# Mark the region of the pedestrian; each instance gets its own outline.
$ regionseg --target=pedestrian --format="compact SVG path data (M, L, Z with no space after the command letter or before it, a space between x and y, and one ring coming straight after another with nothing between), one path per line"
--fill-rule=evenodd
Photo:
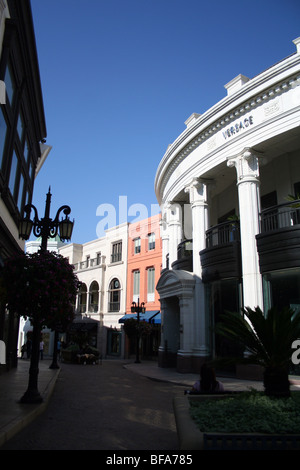
M60 361L61 358L61 343L59 339L57 342L57 354Z
M214 369L208 365L204 363L201 368L200 375L200 379L193 385L192 390L194 392L211 393L220 392L224 392L224 386L220 381L216 380L215 373Z
M44 342L42 339L40 342L40 357L42 361L43 359L43 354L44 346Z

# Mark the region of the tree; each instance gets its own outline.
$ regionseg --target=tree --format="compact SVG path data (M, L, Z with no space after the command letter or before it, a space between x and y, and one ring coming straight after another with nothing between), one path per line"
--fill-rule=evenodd
M16 313L25 319L29 319L33 327L32 346L32 353L29 374L29 382L27 391L20 402L29 403L42 401L37 386L40 335L43 327L48 327L52 329L65 328L73 321L76 296L80 283L67 259L56 253L43 250L33 254L21 254L6 260L0 272L0 290L1 300L5 303L8 310Z
M238 313L228 312L224 313L220 318L221 322L216 325L216 332L221 335L241 345L245 348L246 353L243 358L236 358L239 362L258 364L264 368L264 385L266 395L275 396L290 396L290 386L288 378L288 374L289 366L292 354L292 345L294 341L300 337L300 313L288 308L279 311L275 308L271 308L265 316L258 306L253 310L248 307L243 310L243 315Z

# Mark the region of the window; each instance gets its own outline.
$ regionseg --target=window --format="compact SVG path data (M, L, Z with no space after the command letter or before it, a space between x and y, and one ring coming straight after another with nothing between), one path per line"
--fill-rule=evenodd
M137 254L141 252L141 240L140 238L136 238L134 241L134 254Z
M78 305L79 313L83 313L86 312L87 304L87 288L86 284L83 283L80 288L78 296Z
M155 268L151 267L153 268L148 268L147 273L147 301L150 302L155 300Z
M93 281L90 287L89 298L89 312L94 313L95 313L98 311L99 291L99 287L98 282L94 281Z
M118 279L114 278L111 282L109 286L109 300L108 311L111 312L118 312L120 309L120 283Z
M16 223L22 214L24 203L31 203L36 165L40 155L40 148L38 143L44 136L45 127L42 98L34 90L34 78L39 66L34 57L29 57L29 65L25 67L23 52L23 46L20 41L23 36L23 27L11 20L7 20L4 34L0 62L1 80L5 82L6 96L6 103L0 106L0 169L1 173L0 186L0 191L7 209ZM20 26L20 35L16 33ZM39 116L38 123L36 118L37 114Z
M16 154L15 151L13 153L11 165L9 181L9 188L11 193L13 197L15 196L16 182L17 171L18 165L18 159Z
M152 234L148 234L148 250L151 251L149 250L154 250L155 248L155 233L150 233Z
M6 87L6 91L9 102L11 106L12 106L14 98L15 88L16 88L16 84L14 76L12 69L11 63L9 62L7 67L6 70L4 80Z
M21 111L18 118L17 127L17 129L18 133L21 143L23 142L24 128L25 127L24 122L23 115Z
M140 292L140 272L141 271L137 270L133 272L133 301L137 302Z
M122 259L122 241L115 243L112 244L112 246L111 263L115 263L121 261Z
M21 173L20 177L19 188L18 194L18 198L17 202L18 208L21 214L22 206L23 197L24 181L24 177L22 173Z
M4 150L6 138L7 125L1 108L0 109L0 168L2 168L2 164L4 152Z

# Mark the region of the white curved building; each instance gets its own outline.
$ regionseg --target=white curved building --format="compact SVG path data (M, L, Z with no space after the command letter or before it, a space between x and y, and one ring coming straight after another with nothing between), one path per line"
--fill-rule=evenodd
M155 182L156 196L162 209L163 271L157 286L161 301L162 323L162 340L159 357L160 366L175 364L180 372L197 371L204 358L224 354L227 346L213 334L213 327L220 313L226 310L239 310L242 306L259 307L267 310L271 305L300 307L300 216L296 204L289 201L289 194L300 199L300 38L293 41L296 47L295 53L251 79L240 75L226 85L227 96L202 115L194 114L185 122L187 128L168 148L158 167Z

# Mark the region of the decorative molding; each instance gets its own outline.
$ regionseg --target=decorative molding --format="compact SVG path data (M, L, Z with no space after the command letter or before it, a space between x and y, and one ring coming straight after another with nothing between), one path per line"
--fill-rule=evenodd
M288 77L247 100L242 104L234 108L229 112L204 129L185 146L168 165L167 159L171 156L173 145L169 146L166 154L162 161L158 170L156 179L158 181L159 171L162 173L160 185L160 194L163 195L165 187L171 175L181 162L186 158L198 147L214 135L221 130L226 128L235 121L258 107L279 96L293 88L300 85L300 72ZM278 103L271 104L266 112L272 115L278 113L277 109ZM209 117L203 115L198 118L196 122L195 127L201 127ZM182 136L182 140L188 137L189 133ZM251 81L251 79L245 86L245 89ZM190 126L194 130L194 126ZM269 116L265 115L266 119ZM175 151L173 147L173 152Z

